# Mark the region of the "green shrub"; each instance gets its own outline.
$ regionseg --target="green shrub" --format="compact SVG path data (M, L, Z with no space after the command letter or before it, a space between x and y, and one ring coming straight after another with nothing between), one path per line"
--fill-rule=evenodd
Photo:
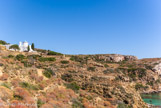
M138 76L140 78L144 77L145 75L146 77L147 71L146 73L146 69L142 68L131 68L129 69L128 70L128 76L132 78L133 79L134 79Z
M131 79L136 80L136 73L129 73L128 75Z
M147 72L146 73L146 69L140 68L138 69L139 73L138 71L138 77L141 78L145 76L146 76Z
M44 104L46 103L41 100L39 98L37 101L37 107L39 108Z
M135 86L136 91L137 90L139 90L145 87L141 84L137 83Z
M40 57L39 60L41 62L52 61L56 61L56 58L52 57Z
M110 68L107 69L102 72L105 74L114 73L114 69Z
M8 55L8 58L14 58L14 56L12 55Z
M95 71L96 68L94 67L88 67L87 70L90 71Z
M60 62L63 64L68 64L70 62L66 60L64 60Z
M50 78L54 75L56 74L49 68L50 69L45 69L45 71L43 73L44 76L48 78Z
M154 82L152 81L150 81L146 84L152 86L154 85Z
M30 58L37 59L42 56L38 55L28 55L27 58L29 59Z
M63 54L53 51L49 51L48 54L49 55L63 55Z
M105 68L109 67L106 63L104 66Z
M21 54L18 54L16 57L16 59L20 61L26 58L25 57L25 56Z
M33 90L39 90L39 87L35 85L30 84L26 82L21 82L20 85L21 87Z
M2 40L0 40L0 44L2 45L6 45L8 43Z
M72 73L78 73L78 72L74 70L70 70L67 72Z
M66 87L73 90L73 91L78 92L79 88L80 89L79 85L77 85L74 81L73 83L65 84Z
M126 105L128 104L123 103L119 103L117 107L118 108L131 108L133 107Z
M21 61L21 63L23 63L25 67L32 67L32 64L26 61Z
M1 84L1 86L3 86L7 88L11 89L11 86L13 86L9 83L4 82L4 83Z
M82 64L87 64L88 58L88 57L75 56L71 56L70 60L72 61L79 62Z
M73 102L72 107L73 108L86 108L84 106L79 100L73 99L72 102Z
M137 71L137 68L130 68L129 67L128 72L133 72L133 73Z
M160 84L161 82L161 80L159 79L158 79L154 82Z
M10 45L9 49L19 50L19 46L17 44L15 44L11 46Z
M61 76L61 80L62 79L68 82L72 82L74 80L71 74L65 74Z
M151 70L153 69L153 66L146 64L144 64L145 68Z
M135 86L135 89L138 90L143 89L147 89L148 87L149 86L145 86L141 84L137 83Z
M136 74L137 69L135 68L131 68L126 71L128 71L128 75L132 80L136 80L137 75Z
M37 49L35 48L36 51L42 53L47 53L49 51L42 49Z
M23 97L19 95L15 95L13 96L15 100L23 100Z

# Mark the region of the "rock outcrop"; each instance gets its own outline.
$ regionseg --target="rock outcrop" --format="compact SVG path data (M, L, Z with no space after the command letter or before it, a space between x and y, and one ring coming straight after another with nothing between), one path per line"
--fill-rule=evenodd
M156 65L155 66L153 69L157 74L158 72L158 75L161 75L161 63L160 63Z
M103 55L96 55L96 59L102 61L109 62L107 61L111 62L115 62L128 61L132 61L137 60L139 59L135 56L128 56L116 54L112 54L106 55L107 54Z
M14 108L20 107L27 108L50 108L54 107L61 108L73 108L71 107L80 108L115 108L119 107L128 108L147 108L147 104L143 102L139 93L144 92L151 90L157 91L160 87L160 79L159 75L161 74L161 64L153 65L151 61L157 61L158 59L149 61L147 60L139 60L134 56L129 56L116 54L82 55L48 55L48 51L46 50L37 53L39 54L33 53L23 52L1 51L0 54L0 103L12 103L17 105L19 103L26 103L37 105L32 107L26 106L8 106Z

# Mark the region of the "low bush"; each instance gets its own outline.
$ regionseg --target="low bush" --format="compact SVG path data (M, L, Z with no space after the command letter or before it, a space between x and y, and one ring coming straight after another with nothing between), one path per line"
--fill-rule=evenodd
M138 90L142 89L146 89L147 87L142 85L142 84L137 83L135 86L135 89Z
M61 76L61 80L62 79L68 82L72 82L74 80L71 74L65 74Z
M37 101L37 107L39 108L44 104L46 103L41 100L39 98Z
M136 73L128 73L128 75L132 80L136 80Z
M79 62L82 64L87 64L88 58L88 57L75 56L71 56L70 60L72 61Z
M85 108L83 104L78 100L77 99L73 99L72 102L73 102L72 107L73 108Z
M41 62L52 61L56 61L56 58L52 57L40 57L39 60Z
M105 68L109 67L106 63L104 66Z
M36 50L38 52L43 53L47 53L49 51L42 49L33 49Z
M96 68L94 67L88 67L87 70L90 71L95 71Z
M3 86L9 89L11 89L11 86L13 86L9 83L5 83L5 82L0 85Z
M146 69L142 68L129 68L128 71L128 76L134 80L137 76L140 78L141 78L145 76L146 76L147 72L146 73Z
M146 84L152 86L154 85L154 82L152 81L150 81Z
M49 51L48 54L49 55L63 55L63 54L53 51Z
M14 56L12 55L8 55L8 58L14 58Z
M68 64L70 62L66 60L64 60L60 62L63 64Z
M140 68L138 69L139 73L138 71L138 77L141 78L145 76L146 76L147 72L146 73L146 69Z
M78 92L79 88L80 89L79 85L76 84L78 83L72 82L74 83L65 84L66 87L73 90L73 91Z
M15 95L13 96L15 100L23 100L23 97L19 95Z
M71 70L67 72L71 73L78 73L78 72L74 70Z
M21 63L23 63L25 67L32 67L32 64L26 61L21 61Z
M118 108L131 108L133 107L126 105L128 104L123 103L119 103L117 107Z
M114 73L114 69L110 68L107 69L102 72L105 74Z
M56 74L51 70L53 69L48 68L50 69L45 69L45 71L43 73L44 76L48 78L50 78L54 75Z
M30 58L37 59L42 56L38 55L28 55L27 58L30 59Z
M21 82L20 85L21 87L33 90L39 90L39 87L35 85L30 84L26 82Z
M25 56L21 54L18 54L16 57L16 59L20 61L26 58L25 57Z
M153 66L146 64L144 64L145 68L151 70L153 70Z

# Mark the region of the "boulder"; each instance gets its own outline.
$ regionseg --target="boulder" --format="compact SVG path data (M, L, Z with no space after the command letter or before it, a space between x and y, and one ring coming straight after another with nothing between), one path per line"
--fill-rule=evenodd
M125 55L113 54L108 55L110 54L105 55L107 54L103 55L96 55L96 59L103 61L104 61L108 62L106 61L113 62L120 62L125 60L128 61L134 61L138 59L136 56L132 56L128 55L128 56Z

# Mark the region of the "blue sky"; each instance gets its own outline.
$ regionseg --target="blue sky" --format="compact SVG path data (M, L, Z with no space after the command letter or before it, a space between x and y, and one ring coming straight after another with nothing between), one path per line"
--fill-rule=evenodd
M142 58L161 57L161 0L0 0L0 40L5 40L10 43L17 43L26 40L31 43L34 42L37 48L49 49L67 54L107 54L112 53L139 56L137 57Z

